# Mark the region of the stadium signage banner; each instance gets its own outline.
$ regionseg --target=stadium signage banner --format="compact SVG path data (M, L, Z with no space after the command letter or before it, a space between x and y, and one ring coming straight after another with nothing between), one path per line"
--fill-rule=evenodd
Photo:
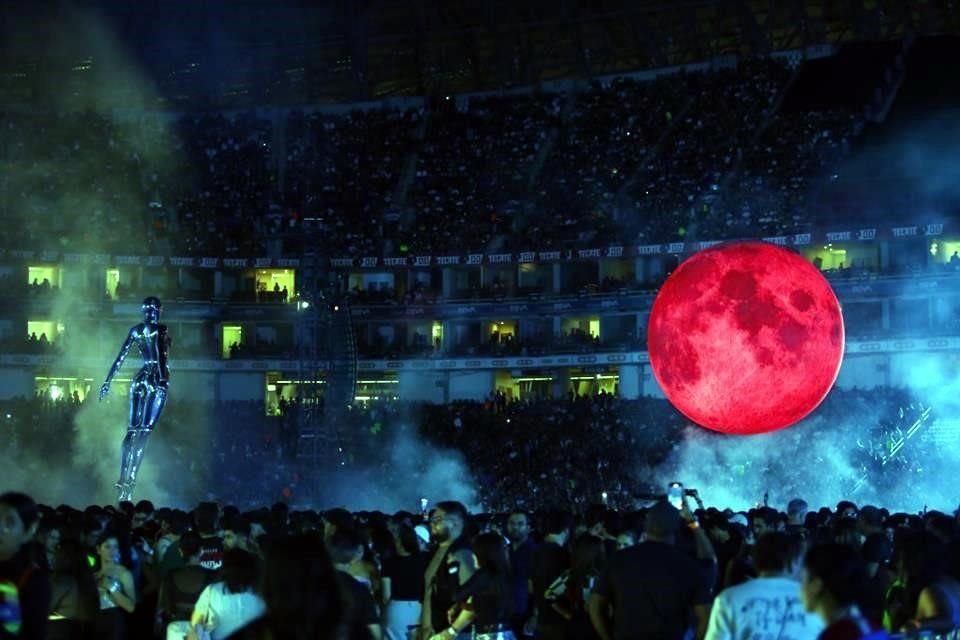
M543 251L528 250L516 253L480 253L445 255L334 257L329 259L329 265L334 268L392 268L466 265L470 266L542 263L561 261L612 259L692 253L720 244L720 240L677 242L629 246L619 245L592 248ZM259 268L295 268L301 266L298 258L229 258L176 256L172 257L66 253L20 249L0 249L0 256L8 256L22 261L63 262L69 264L81 264L159 267L163 266L243 269L252 266ZM918 238L943 235L945 230L942 223L889 227L882 235L880 229L870 228L826 232L821 234L804 233L763 237L763 241L783 246L805 247L821 242L844 242Z
M360 371L448 370L495 369L517 369L537 367L569 366L575 364L600 366L615 365L644 364L650 362L646 351L632 351L586 355L560 355L537 357L524 356L503 358L499 357L459 359L363 360L356 364ZM295 371L302 363L296 360L270 359L253 360L249 359L221 360L211 358L207 359L177 359L177 368L181 371L217 371L248 372L253 375L262 376L264 371ZM904 340L885 340L846 343L846 353L867 355L887 353L905 353L931 351L956 350L960 347L960 337L940 337L926 339ZM0 366L26 367L49 366L54 364L56 357L49 355L19 354L0 354ZM103 364L95 359L83 359L78 364L84 368L95 369ZM315 368L324 370L330 368L327 361L318 361L310 364Z
M855 231L829 232L825 234L825 241L830 242L839 242L856 240L861 241L876 240L877 230L874 228L870 229L862 229Z
M551 315L558 313L601 313L613 311L632 312L649 312L652 306L653 298L652 294L627 295L615 297L594 297L574 298L564 301L496 302L479 302L468 304L439 303L432 305L389 305L375 307L375 316L382 319L400 319L414 317L426 317L438 320L442 319L466 317L486 318L509 317L520 314ZM370 308L355 303L352 312L356 317L367 317L374 315Z
M641 245L636 248L636 256L656 255L662 253L663 245L656 244L658 245Z

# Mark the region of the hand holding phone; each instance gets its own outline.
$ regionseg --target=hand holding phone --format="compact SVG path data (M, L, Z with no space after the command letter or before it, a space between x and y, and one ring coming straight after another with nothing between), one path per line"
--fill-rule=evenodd
M678 510L682 508L683 504L684 489L682 484L678 482L672 482L668 485L667 496L667 500Z

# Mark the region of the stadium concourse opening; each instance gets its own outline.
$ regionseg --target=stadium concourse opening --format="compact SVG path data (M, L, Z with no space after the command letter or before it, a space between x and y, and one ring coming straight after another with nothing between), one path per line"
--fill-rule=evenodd
M304 385L326 385L326 380L299 380L294 373L268 372L265 375L265 391L264 402L267 415L282 415L282 404L296 402L303 396ZM356 391L354 398L355 402L363 405L374 402L394 402L402 399L399 394L399 380L396 374L384 374L373 377L365 377L357 380Z
M510 401L523 401L542 400L548 398L567 397L571 394L582 397L591 397L603 394L618 394L620 375L614 370L599 369L591 370L572 368L565 370L531 370L497 371L494 380L494 393L502 394Z
M84 402L93 387L94 382L92 378L65 376L35 376L34 396L46 398L53 403L61 400L70 401ZM129 385L130 380L116 378L117 389L125 389L125 385Z

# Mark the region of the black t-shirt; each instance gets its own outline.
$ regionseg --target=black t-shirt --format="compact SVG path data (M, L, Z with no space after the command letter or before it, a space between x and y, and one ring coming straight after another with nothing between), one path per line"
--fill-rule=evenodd
M510 584L507 576L499 577L492 575L483 569L478 569L456 594L455 599L457 603L466 606L468 599L473 598L471 608L475 615L473 623L481 630L485 626L509 623L513 608Z
M343 601L343 626L353 632L370 625L378 624L377 607L369 588L348 573L338 570L336 576Z
M406 556L396 556L384 560L382 564L382 576L391 580L391 599L395 601L421 601L424 593L424 575L431 557L424 553L416 553Z
M528 583L530 577L532 557L538 546L530 539L529 539L516 549L510 548L509 555L511 574L511 587L515 614L526 614L530 609Z
M196 602L203 590L216 579L216 573L195 565L191 565L171 571L164 579L161 585L158 603L158 608L171 619L185 619L189 620Z
M47 621L50 610L51 588L49 577L46 572L31 560L28 548L24 546L10 561L0 563L0 582L17 590L21 626L18 636L8 636L2 626L0 626L0 638L12 637L27 638L46 638Z
M681 640L690 623L693 605L710 603L710 592L703 568L695 558L671 545L657 542L645 542L615 553L597 586L596 593L606 598L612 603L614 611L614 640Z
M446 551L443 559L434 576L431 591L431 625L436 630L443 630L449 623L447 615L449 609L455 602L455 596L461 586L460 581L460 562L458 555L470 550L469 543L462 537L454 542Z
M535 549L532 556L530 566L530 579L532 583L534 600L538 609L538 623L542 625L556 625L565 624L566 620L557 612L545 598L546 591L556 579L570 567L570 559L568 551L564 548L552 542L547 542Z
M222 538L212 536L202 538L201 542L200 561L200 566L211 571L219 571L222 566L224 548Z

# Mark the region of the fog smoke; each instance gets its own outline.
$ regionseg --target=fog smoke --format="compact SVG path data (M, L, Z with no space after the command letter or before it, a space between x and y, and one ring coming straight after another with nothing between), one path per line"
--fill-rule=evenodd
M341 469L330 475L330 482L324 489L321 496L307 496L300 506L307 508L324 508L339 506L356 511L369 510L390 513L398 511L419 512L421 498L427 498L431 504L444 500L458 500L473 512L481 511L474 482L468 467L459 452L439 448L424 442L418 437L416 428L404 424L394 430L390 440L383 444L389 455L382 468L373 467Z

